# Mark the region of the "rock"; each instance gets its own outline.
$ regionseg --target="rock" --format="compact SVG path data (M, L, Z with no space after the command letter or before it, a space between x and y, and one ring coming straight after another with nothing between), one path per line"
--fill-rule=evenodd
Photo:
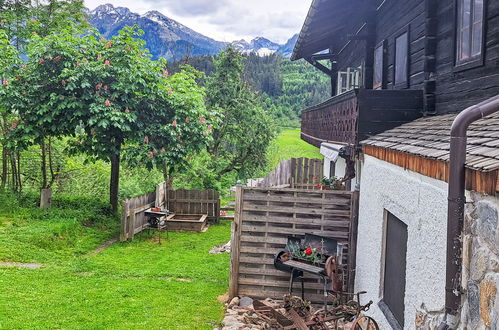
M482 202L478 204L477 211L479 215L478 220L478 235L489 243L491 247L496 247L498 242L496 240L499 222L497 209L488 203Z
M483 322L486 327L490 327L492 323L492 312L494 312L494 305L497 292L497 288L495 283L489 279L483 281L480 285L480 317L482 318Z
M228 306L228 309L230 309L235 306L238 306L240 301L239 297L234 297L230 302Z
M484 276L487 269L488 262L488 258L486 257L487 253L483 250L482 249L475 251L475 252L471 261L470 270L470 276L472 280L476 281L480 281Z
M479 288L477 283L473 281L469 281L467 287L467 293L468 311L469 317L468 321L470 325L474 327L477 326L480 320L480 301Z
M243 297L240 299L239 306L244 307L248 307L252 306L253 302L253 299L252 299L248 297Z

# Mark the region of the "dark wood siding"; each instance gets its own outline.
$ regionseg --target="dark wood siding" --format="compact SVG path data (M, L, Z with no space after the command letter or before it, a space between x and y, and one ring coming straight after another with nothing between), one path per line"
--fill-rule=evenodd
M455 31L456 27L455 16L455 0L450 0L438 1L438 22L436 72L436 108L438 113L459 112L490 97L499 94L499 0L486 0L485 43L485 58L484 65L462 71L455 70Z

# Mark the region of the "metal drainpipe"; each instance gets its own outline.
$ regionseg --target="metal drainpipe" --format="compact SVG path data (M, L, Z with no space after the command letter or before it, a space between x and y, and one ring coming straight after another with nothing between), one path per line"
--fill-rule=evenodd
M467 141L467 128L474 122L499 110L499 95L470 107L460 113L455 119L451 128L450 153L450 162L448 194L447 244L446 277L445 318L437 330L453 329L457 323L458 319L457 314L461 304L461 280L462 258L462 236L464 220L465 190L465 168Z

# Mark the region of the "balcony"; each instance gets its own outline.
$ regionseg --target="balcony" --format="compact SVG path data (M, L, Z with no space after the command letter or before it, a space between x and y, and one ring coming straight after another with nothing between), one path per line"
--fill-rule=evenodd
M305 141L317 147L323 142L327 142L353 146L358 146L359 142L367 138L421 117L423 113L423 90L377 90L355 89L336 96L318 105L303 110L302 115L301 137Z

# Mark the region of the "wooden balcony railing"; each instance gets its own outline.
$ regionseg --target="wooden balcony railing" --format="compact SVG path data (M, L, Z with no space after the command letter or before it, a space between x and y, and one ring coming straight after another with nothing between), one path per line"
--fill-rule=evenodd
M421 117L423 112L423 92L419 90L374 90L356 89L346 93L336 96L318 105L307 108L302 112L301 135L302 139L318 148L322 142L329 142L348 145L357 146L359 142L369 137Z
M301 127L302 139L311 144L320 147L321 142L329 141L353 145L356 143L356 138L358 111L358 102L356 94L354 90L334 97L318 105L305 109L302 113L302 125Z

